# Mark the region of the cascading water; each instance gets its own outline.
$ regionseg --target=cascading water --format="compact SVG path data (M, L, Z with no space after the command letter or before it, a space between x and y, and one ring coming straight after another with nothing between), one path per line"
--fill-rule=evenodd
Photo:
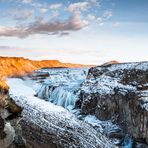
M56 105L62 106L65 108L72 109L74 108L77 97L76 92L79 90L80 86L82 83L86 78L88 69L71 69L66 68L62 69L46 69L37 71L37 73L46 73L48 72L49 74L50 75L43 80L43 78L38 79L34 86L38 85L37 86L37 87L38 88L34 87L36 92L37 92L36 96L47 101L49 101L55 104ZM41 79L42 80L40 84L40 80ZM37 77L37 74L36 75Z
M62 86L50 86L46 84L43 84L43 85L39 91L38 90L37 96L40 98L42 98L51 102L55 104L55 105L59 105L65 107L63 108L67 108L70 105L74 106L75 105L76 97L74 93L70 90L65 88Z

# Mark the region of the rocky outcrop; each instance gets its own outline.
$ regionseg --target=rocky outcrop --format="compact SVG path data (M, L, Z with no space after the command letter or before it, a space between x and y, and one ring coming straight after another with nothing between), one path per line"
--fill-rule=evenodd
M19 106L16 105L14 101L11 100L8 93L8 89L3 87L4 88L0 88L0 148L5 148L9 147L10 148L14 148L20 146L25 147L25 144L22 138L21 132L21 128L19 122L19 116L22 110ZM18 139L19 137L19 141Z
M140 62L136 63L112 64L106 64L102 66L99 66L89 69L87 80L83 83L79 92L79 98L76 103L77 107L81 109L81 113L86 114L94 114L98 119L103 120L111 120L121 125L125 131L131 135L139 141L143 141L148 142L148 62Z

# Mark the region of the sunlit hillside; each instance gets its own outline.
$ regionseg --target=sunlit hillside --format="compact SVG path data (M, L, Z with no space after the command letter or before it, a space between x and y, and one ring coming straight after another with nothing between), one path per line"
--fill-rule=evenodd
M0 86L4 88L7 88L7 85L5 83L5 78L8 77L19 76L24 75L28 73L32 73L35 70L46 67L52 68L55 67L66 67L75 68L82 67L86 67L86 65L76 64L67 63L63 63L57 60L49 60L35 61L23 58L11 57L0 57Z
M0 57L0 70L1 68L0 77L1 79L5 79L6 77L17 76L23 75L34 71L35 70L45 67L50 67L48 68L57 67L68 67L72 68L72 67L74 68L79 67L83 67L86 65L77 64L63 63L57 60L51 60L35 61L23 58L9 57Z

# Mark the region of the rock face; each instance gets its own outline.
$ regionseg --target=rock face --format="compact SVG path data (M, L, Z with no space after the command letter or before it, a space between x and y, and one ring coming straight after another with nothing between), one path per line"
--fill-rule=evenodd
M80 148L78 147L85 148L110 148L114 147L110 141L110 140L100 133L99 133L89 125L79 120L72 114L67 110L62 107L58 106L55 105L49 102L47 102L36 97L34 97L35 92L29 87L24 85L22 80L12 79L8 81L10 88L10 95L16 103L18 105L22 107L23 107L22 116L20 123L23 130L22 131L23 137L25 138L27 147L36 148L36 147L45 148ZM22 89L17 89L16 86L17 86Z
M7 147L11 148L15 148L21 146L23 148L25 147L25 144L22 138L21 132L21 128L18 126L20 126L18 120L19 122L19 117L18 117L22 110L19 106L16 105L14 101L11 100L8 93L8 89L4 88L0 88L0 148L7 148ZM19 141L18 139L19 137Z
M94 114L98 119L103 120L108 120L110 119L115 122L120 124L126 132L130 134L138 140L147 141L148 143L148 62L139 62L141 63L136 63L114 64L106 64L103 66L99 66L89 69L88 75L86 81L82 84L81 89L79 92L79 98L76 103L77 107L81 109L81 113L86 114Z

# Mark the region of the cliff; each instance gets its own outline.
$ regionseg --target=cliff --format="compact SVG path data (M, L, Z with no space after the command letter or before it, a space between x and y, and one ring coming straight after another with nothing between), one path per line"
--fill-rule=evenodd
M148 84L148 62L138 62L136 63L112 64L107 64L100 66L94 67L89 69L88 75L86 81L83 83L79 92L79 98L77 102L77 107L81 109L81 113L86 114L90 114L95 115L98 119L103 120L111 120L116 123L117 123L123 128L125 133L127 133L131 135L138 141L148 142Z

